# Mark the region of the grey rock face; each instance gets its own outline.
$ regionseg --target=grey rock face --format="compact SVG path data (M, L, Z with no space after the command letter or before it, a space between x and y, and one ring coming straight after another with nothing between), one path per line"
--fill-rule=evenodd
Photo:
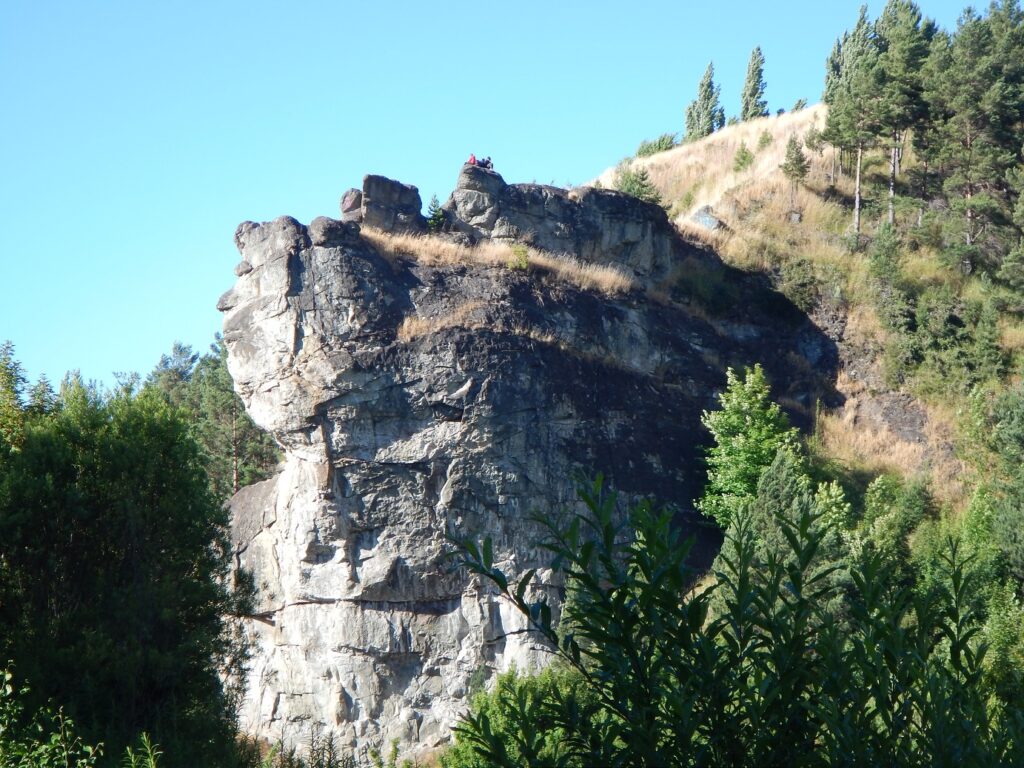
M691 215L690 220L695 223L709 230L714 231L721 229L726 225L716 216L711 206L703 206Z
M362 219L362 190L351 188L342 196L340 204L341 220L345 222L360 222Z
M407 231L422 232L426 231L426 222L421 212L422 202L417 188L377 175L368 175L364 177L361 201L361 221L366 225L389 231Z
M735 282L736 297L718 322L693 309L685 288L653 302L642 289L614 299L588 292L541 273L470 264L431 266L381 255L360 235L359 225L321 218L306 227L287 216L265 224L242 223L235 238L246 267L221 302L229 368L249 412L285 448L286 462L277 477L242 491L232 500L232 533L238 565L253 572L259 606L245 624L254 644L240 726L255 735L302 746L319 729L358 749L400 738L409 754L441 744L465 707L472 674L543 664L548 656L512 610L481 584L449 568L446 536L492 538L497 563L512 575L538 566L538 591L558 605L562 585L552 578L531 513L554 515L577 509L575 476L600 472L626 497L649 495L678 506L680 526L698 536L698 560L713 557L718 533L702 525L690 506L702 479L700 415L724 384L724 366L764 361L781 394L809 401L823 394L831 373L826 341L786 300L672 237L663 212L614 193L587 192L577 195L534 185L507 186L497 175L467 171L449 205L462 229L512 238L512 227L531 227L535 241L562 244L579 258L609 262L623 259L630 268L653 275L671 270L675 258ZM364 226L375 199L393 207L412 204L412 192L372 180L363 186ZM817 368L794 365L792 355L810 346L818 350ZM471 210L496 211L489 231Z
M643 281L658 281L667 277L673 266L682 260L684 250L662 207L616 191L591 188L570 191L545 185L527 184L507 185L498 173L467 164L462 167L455 190L443 207L453 218L458 229L475 238L527 242L538 248L555 253L568 253L586 261L625 267Z

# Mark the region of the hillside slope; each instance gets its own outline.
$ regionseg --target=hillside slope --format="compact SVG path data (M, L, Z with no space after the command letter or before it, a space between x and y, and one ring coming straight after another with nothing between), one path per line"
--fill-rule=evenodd
M849 235L852 180L842 174L837 153L827 145L810 141L818 150L804 149L810 168L804 184L794 188L780 171L789 137L795 136L805 144L810 131L822 131L828 111L822 104L797 112L767 117L724 128L703 139L653 155L624 161L633 169L645 168L675 226L690 240L714 250L726 263L746 271L766 274L779 289L807 312L837 345L841 363L836 385L844 401L839 407L801 414L815 421L814 446L826 461L837 461L851 476L864 477L891 470L907 477L927 477L937 498L958 508L966 501L965 468L953 451L955 412L937 402L925 402L886 379L883 362L887 334L872 303L868 259L864 253L851 252ZM924 247L908 258L903 268L916 280L936 280L936 254ZM744 145L754 154L753 163L741 171L734 167L737 151ZM614 188L619 165L603 171L594 184ZM712 230L700 222L699 211L706 208L722 226ZM878 172L879 165L868 162L865 177ZM791 412L800 412L800 403L786 403Z

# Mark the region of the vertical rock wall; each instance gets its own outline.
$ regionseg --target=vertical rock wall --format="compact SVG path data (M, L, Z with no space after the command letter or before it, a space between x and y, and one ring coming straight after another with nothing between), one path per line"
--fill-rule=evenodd
M381 745L397 737L414 751L439 745L466 706L470 679L508 668L539 665L547 658L516 614L479 584L452 570L445 556L448 535L493 538L498 563L514 574L540 566L539 582L557 604L560 585L551 580L530 513L563 514L575 507L576 477L600 471L625 495L650 495L679 505L681 524L703 537L705 556L713 551L714 537L687 508L701 481L699 417L723 382L723 361L784 360L789 350L817 348L826 379L830 350L813 327L773 297L758 311L765 288L744 287L750 301L728 322L710 323L680 301L650 301L645 290L688 254L659 210L609 191L574 195L548 187L512 186L474 169L465 172L447 208L452 225L473 237L523 238L586 260L618 264L637 279L637 290L615 297L596 295L545 274L469 264L425 266L414 259L383 258L360 234L359 224L319 218L306 227L289 218L238 227L239 281L221 300L230 370L250 415L284 446L286 461L276 477L241 491L231 502L237 563L252 572L258 592L257 612L245 622L254 644L241 714L242 729L271 740L303 745L316 731L335 736L343 746ZM374 221L419 229L407 187L392 189L375 176L362 201L392 201L395 210L370 207ZM784 386L809 398L817 383L791 374ZM420 333L399 335L404 319L422 320Z

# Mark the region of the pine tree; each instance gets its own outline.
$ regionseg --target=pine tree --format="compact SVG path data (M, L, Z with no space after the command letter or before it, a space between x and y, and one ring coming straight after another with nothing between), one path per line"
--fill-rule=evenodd
M242 402L234 390L233 382L227 367L227 349L219 334L209 353L201 358L192 377L190 399L194 404L193 431L204 456L204 464L210 479L211 489L218 499L227 499L243 487L266 478L270 475L279 458L279 452L271 436L259 429L246 413Z
M809 163L804 153L799 139L794 135L788 139L784 163L780 167L786 177L791 183L791 205L795 205L795 194L797 186L805 179L809 169Z
M44 415L52 412L58 405L57 396L48 378L43 373L28 392L28 402L26 410L29 414L38 415Z
M19 448L24 438L25 416L22 395L26 380L20 362L14 358L14 346L9 340L0 345L0 450Z
M619 191L634 196L643 201L660 205L662 201L660 193L651 181L646 168L641 167L635 170L630 167L628 163L623 163L616 171L614 186Z
M956 248L963 272L972 272L982 255L997 260L993 247L1006 246L1006 227L1012 208L1007 175L1018 161L1024 135L1021 130L1024 74L1020 60L1024 55L1024 23L1014 1L993 6L990 18L984 18L969 9L963 14L954 37L937 36L930 56L925 94L935 123L932 162L943 170L943 191L955 216L949 231L950 240L958 241Z
M436 194L432 196L428 206L427 224L429 232L436 233L441 231L445 223L445 213L440 204Z
M689 105L686 111L686 128L685 141L694 141L707 136L725 125L724 109L720 105L720 88L713 83L714 74L713 63L709 64L698 86L697 98Z
M832 86L830 107L823 136L835 146L856 151L856 165L853 226L855 235L859 237L861 225L861 173L864 151L871 146L878 131L880 91L879 85L878 54L872 27L868 19L866 6L862 6L854 29L845 36L842 44L838 79Z
M875 25L875 35L880 54L877 62L881 92L878 119L883 139L888 145L890 155L888 201L888 224L895 225L895 184L901 161L904 137L907 130L919 124L926 113L923 91L922 68L928 52L928 45L920 11L912 0L889 0Z
M767 103L764 97L766 85L763 78L764 57L760 47L755 47L751 54L741 97L741 121L746 121L768 115Z

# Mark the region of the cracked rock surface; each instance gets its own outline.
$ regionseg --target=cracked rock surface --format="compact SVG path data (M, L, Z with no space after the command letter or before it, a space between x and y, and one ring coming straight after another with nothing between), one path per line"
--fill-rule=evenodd
M830 394L835 347L815 326L764 283L735 273L676 237L659 209L598 189L574 197L550 187L511 184L471 172L447 206L457 228L476 237L511 237L528 228L540 243L557 242L580 260L621 264L641 279L636 290L611 297L580 289L538 269L526 271L476 264L426 264L380 253L360 234L359 224L320 218L305 226L290 218L240 225L235 238L242 258L235 287L221 299L230 372L252 418L278 440L287 457L277 476L239 492L232 501L232 533L237 563L252 573L258 593L255 613L244 622L253 643L240 722L247 733L301 747L317 731L357 750L399 739L410 756L443 743L466 706L471 677L544 664L548 655L515 613L484 586L449 567L447 537L492 537L497 564L512 576L538 566L539 589L557 605L561 586L552 578L532 513L551 515L577 510L577 477L599 473L624 497L652 496L677 507L680 527L698 536L697 560L710 561L718 538L691 510L702 480L700 416L722 388L725 366L764 362L779 394L807 407ZM657 302L648 297L652 282L681 265L734 282L736 299L709 316L687 292L692 283L660 284ZM412 217L409 195L374 180L378 222ZM418 319L417 332L399 332L408 317ZM618 230L599 231L602 215ZM394 216L386 208L389 195L400 209Z

